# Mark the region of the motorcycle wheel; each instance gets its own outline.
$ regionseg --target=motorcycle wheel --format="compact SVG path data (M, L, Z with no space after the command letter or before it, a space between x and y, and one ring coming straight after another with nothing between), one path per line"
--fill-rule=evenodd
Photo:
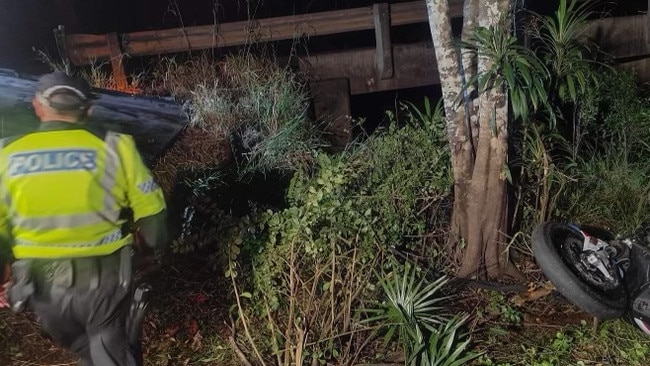
M584 235L570 225L554 222L544 222L536 227L533 232L532 239L533 252L537 263L546 276L561 294L572 303L587 312L601 319L609 319L621 317L626 312L627 298L625 288L621 285L614 288L601 288L584 278L584 269L578 268L572 258L566 258L569 251L566 247L584 239ZM594 232L596 230L589 230L591 235L595 235L604 240L611 240L614 236L605 235L606 231Z

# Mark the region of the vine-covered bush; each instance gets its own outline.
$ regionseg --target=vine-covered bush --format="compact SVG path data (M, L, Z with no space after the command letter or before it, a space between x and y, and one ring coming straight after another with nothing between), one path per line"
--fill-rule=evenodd
M240 230L224 249L229 254L240 252L231 248L239 244L252 256L252 296L246 310L258 318L267 319L269 333L256 339L273 354L282 354L285 361L299 358L321 360L355 359L367 340L367 329L360 325L358 310L377 298L378 282L374 270L388 264L387 258L400 249L422 256L435 254L428 221L433 216L444 216L446 202L452 183L449 171L449 157L440 120L424 121L412 113L407 113L407 124L401 128L394 124L340 155L332 156L322 153L317 156L314 172L298 171L292 180L287 195L288 207L282 210L262 212L250 225L256 231ZM237 265L232 261L227 274L232 274Z

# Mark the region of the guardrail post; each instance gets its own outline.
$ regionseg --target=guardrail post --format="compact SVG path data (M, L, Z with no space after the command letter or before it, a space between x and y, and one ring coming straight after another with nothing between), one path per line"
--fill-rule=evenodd
M376 63L378 75L381 79L388 79L393 77L394 71L392 47L390 33L390 11L389 4L385 3L373 4L373 13L376 41Z
M128 85L124 68L122 61L123 53L120 45L119 38L117 33L110 33L106 35L106 40L109 50L110 54L110 58L113 74L116 89L122 91L126 90Z

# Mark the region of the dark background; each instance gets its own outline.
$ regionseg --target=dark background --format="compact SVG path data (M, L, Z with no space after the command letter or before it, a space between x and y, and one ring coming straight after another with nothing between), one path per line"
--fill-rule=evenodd
M413 0L249 0L259 5L248 6L246 0L0 0L0 67L14 70L20 73L37 75L50 71L46 63L39 59L37 51L45 52L55 60L59 59L53 29L62 23L67 33L93 33L126 32L211 24L257 18L344 9L370 5L376 2L407 2ZM384 109L395 109L398 100L410 100L420 104L425 96L434 101L440 97L439 86L419 88L354 96L351 100L352 114L355 118L364 117L370 121L385 121ZM374 31L365 31L325 37L314 37L298 53L357 47L372 47L374 43ZM647 12L647 0L601 1L597 2L597 8L606 9L611 15L637 14ZM430 39L428 24L419 24L393 28L392 40L395 44ZM518 6L545 14L551 14L560 0L518 0ZM147 58L134 58L126 60L127 71L141 71L149 66ZM274 46L280 55L287 54L292 45L288 42L277 42ZM456 21L455 27L460 28L460 22Z
M48 71L47 66L38 60L34 49L46 52L55 58L58 56L52 30L60 24L64 25L68 33L93 33L124 32L209 24L247 19L249 15L256 18L304 13L366 6L379 1L361 0L270 0L260 1L257 6L247 6L246 0L0 0L0 68L7 68L26 73L39 73ZM647 8L647 0L626 0L618 1L599 2L617 14L645 12ZM528 8L546 13L555 8L558 0L518 0ZM351 35L347 38L359 38L360 35ZM426 37L427 27L421 29ZM390 3L405 2L393 0ZM313 46L318 47L318 39Z
M248 19L249 15L254 18L286 15L349 8L373 4L370 0L267 0L256 6L247 6L246 0L0 0L0 67L13 69L22 72L43 72L48 70L36 58L37 54L33 49L45 51L53 56L57 56L56 46L52 30L60 24L64 25L67 33L94 33L125 32L210 24Z

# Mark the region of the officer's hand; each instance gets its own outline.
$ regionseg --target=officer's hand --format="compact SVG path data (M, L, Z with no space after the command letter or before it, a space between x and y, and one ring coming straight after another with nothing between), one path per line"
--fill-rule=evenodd
M7 295L10 284L10 266L6 264L3 270L2 277L0 277L3 283L0 286L0 308L10 307Z
M9 300L8 302L7 294L9 286L9 282L6 282L1 285L0 290L0 308L6 308L10 307Z

